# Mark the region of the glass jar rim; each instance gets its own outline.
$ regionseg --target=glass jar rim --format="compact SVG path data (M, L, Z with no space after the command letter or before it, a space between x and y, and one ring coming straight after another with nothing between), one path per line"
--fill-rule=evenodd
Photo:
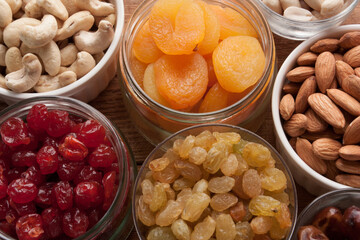
M215 116L219 116L225 113L229 115L239 111L239 107L248 105L262 90L266 84L268 76L274 71L275 54L275 42L269 25L265 17L254 0L242 0L243 4L247 4L251 9L242 9L238 1L230 0L222 0L221 2L212 0L206 0L214 3L218 3L227 7L230 7L234 10L241 13L251 24L250 18L254 16L254 12L258 18L259 22L253 26L257 31L258 35L261 29L264 36L260 42L265 52L266 61L264 70L262 75L258 81L249 92L241 99L235 103L225 108L216 111L201 113L186 112L172 109L164 106L151 99L138 84L132 73L130 64L128 60L130 56L129 55L127 49L130 37L132 33L138 29L134 29L139 22L144 19L145 12L150 10L153 3L157 0L145 0L138 6L129 20L124 30L121 42L120 51L120 66L122 74L130 77L129 84L136 95L140 99L153 109L160 115L170 115L175 119L183 119L185 122L187 118L200 118L199 123L210 120Z

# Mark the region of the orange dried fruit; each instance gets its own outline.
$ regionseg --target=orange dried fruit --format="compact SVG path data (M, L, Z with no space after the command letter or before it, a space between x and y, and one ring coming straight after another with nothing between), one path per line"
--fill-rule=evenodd
M209 5L213 11L216 15L220 24L220 39L223 40L231 36L251 36L256 38L257 37L257 33L253 26L251 24L246 18L236 11L230 8L222 8L221 6L213 5Z
M134 40L133 45L133 52L136 58L142 62L146 63L150 63L154 62L163 54L159 48L158 48L153 39L150 30L148 20L141 29L137 33Z
M192 0L158 0L154 5L151 11L149 21L150 30L154 40L159 49L164 53L172 55L191 54L197 45L199 43L204 39L205 31L205 25L204 14L200 6Z
M196 1L196 2L202 9L204 13L205 27L205 33L203 41L199 43L197 48L199 53L203 55L204 55L212 53L218 44L220 36L220 25L219 23L216 15L206 3L202 1Z
M176 56L164 55L154 63L154 67L156 83L156 86L159 92L170 105L174 109L184 109L195 105L203 96L207 88L208 80L208 73L207 64L204 58L199 53L193 53L195 54Z
M219 83L226 91L239 93L242 92L257 82L262 75L265 67L265 56L260 44L256 38L247 36L236 36L234 37L229 37L221 42L213 52L213 59L214 69Z
M229 92L225 91L220 85L219 83L215 83L209 90L206 94L199 108L200 113L216 111L224 108L227 107Z
M148 65L140 61L135 57L133 53L129 61L131 68L131 72L133 76L133 77L139 85L141 87L143 87L143 83L144 73Z
M210 53L209 55L205 55L204 57L207 63L208 71L208 80L209 78L208 84L208 88L212 87L216 82L217 84L217 80L212 60L212 56Z

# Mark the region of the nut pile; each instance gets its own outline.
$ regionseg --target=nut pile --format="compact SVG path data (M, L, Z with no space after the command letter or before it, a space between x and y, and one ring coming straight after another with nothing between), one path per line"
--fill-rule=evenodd
M347 32L339 39L322 39L311 46L310 51L304 53L297 58L297 66L285 75L289 81L283 87L284 95L281 100L279 108L280 114L284 120L283 128L289 137L290 143L302 160L317 172L342 184L354 187L360 187L360 77L360 32Z
M100 60L112 41L114 35L115 7L112 3L98 0L0 0L0 87L16 92L48 92L69 85L89 72Z
M183 139L176 139L173 145L162 157L152 160L149 164L149 169L141 183L140 195L136 196L136 209L137 217L145 226L149 227L146 236L148 240L174 239L189 240L206 240L210 239L225 240L234 240L251 239L256 236L262 239L283 239L292 225L291 214L289 207L290 201L287 186L287 179L284 172L275 167L275 161L272 157L269 149L260 144L243 140L237 132L215 132L205 131L196 136L190 135Z
M279 14L281 14L285 17L293 20L302 21L312 21L325 19L333 16L339 13L345 9L351 2L350 0L260 0L272 10Z

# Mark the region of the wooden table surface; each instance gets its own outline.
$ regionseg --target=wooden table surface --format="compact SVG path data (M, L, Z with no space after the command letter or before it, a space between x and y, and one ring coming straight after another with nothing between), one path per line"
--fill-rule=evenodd
M100 94L96 99L89 103L91 105L97 109L115 123L124 134L133 152L135 159L139 166L154 147L143 138L137 131L131 121L123 103L118 79L116 76L111 82L105 91ZM280 67L285 59L296 46L302 42L296 41L288 40L278 36L275 36L276 50L280 69ZM275 138L273 132L273 127L270 106L269 104L265 114L265 121L261 128L256 132L261 136L274 146L275 146ZM297 184L297 189L299 204L298 214L303 208L315 198L300 186ZM133 12L142 0L124 0L125 10L125 17L126 23ZM360 23L360 3L344 23L345 24ZM134 229L128 239L131 240L137 240L138 238ZM0 103L0 110L4 109L7 105L3 103Z

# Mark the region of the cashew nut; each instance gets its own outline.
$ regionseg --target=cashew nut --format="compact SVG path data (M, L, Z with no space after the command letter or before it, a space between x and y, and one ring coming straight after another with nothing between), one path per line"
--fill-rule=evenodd
M5 27L9 24L11 23L12 19L12 11L8 3L4 0L0 0L0 27Z
M14 14L13 15L13 19L15 20L23 17L27 17L26 16L25 12L21 9L18 11Z
M33 18L29 18L25 17L27 18L21 18L16 20L12 22L4 29L3 34L3 38L4 42L9 48L14 46L19 48L20 44L20 40L19 33L21 29L24 25L35 26L40 24L41 22L38 20Z
M32 0L22 0L22 4L21 8L24 12L25 10L25 6Z
M70 43L65 47L60 50L61 56L61 66L68 66L72 64L76 60L78 51L77 47L72 43Z
M82 51L77 54L77 58L76 60L70 67L66 68L62 67L60 71L60 72L71 71L75 72L77 76L78 79L87 74L91 69L95 67L96 63L94 57L93 59L92 55L87 52L83 51Z
M29 53L24 56L22 60L23 66L23 68L15 72L10 73L5 76L6 84L6 86L10 89L15 92L24 92L29 90L33 87L35 86L39 79L41 74L41 68L42 70L41 64L37 57L33 54Z
M320 11L322 3L325 1L323 0L304 0L311 8L317 11Z
M20 51L19 48L15 47L12 47L8 49L5 56L5 62L7 69L8 73L13 72L20 70L22 67L22 56Z
M69 16L70 16L79 11L81 10L75 5L77 4L74 4L74 0L61 0L61 1L64 5L68 12Z
M94 22L94 18L90 13L89 11L80 11L70 16L64 23L62 27L58 31L56 36L54 40L56 41L61 40L63 40L72 36L76 33L81 30L87 31L92 27Z
M25 13L27 17L39 19L42 17L43 11L41 7L37 4L37 0L30 0L32 1L28 2L24 8Z
M60 19L64 21L69 17L69 15L64 5L61 1L62 0L37 0L37 4L44 9L49 13Z
M283 10L285 11L287 8L292 6L301 8L300 1L298 0L280 0L281 5Z
M0 66L6 66L5 60L6 50L7 52L7 47L5 46L6 45L0 44Z
M94 54L99 53L108 48L112 41L114 36L114 32L113 25L109 22L105 20L101 20L99 24L97 32L93 32L81 31L74 35L74 41L77 48L81 51L86 51L91 54Z
M27 46L31 48L38 48L50 43L55 36L57 32L58 27L57 26L57 22L55 17L49 14L43 17L42 20L41 24L36 26L29 26L25 25L20 32L20 40Z
M76 5L81 9L90 11L94 16L106 16L112 13L115 13L115 8L113 4L112 3L104 2L103 2L99 0L76 0Z
M98 61L99 63L100 61L103 57L105 54L104 52L99 52L101 53L94 54L93 56L97 65Z
M71 71L66 71L56 76L42 75L39 80L34 87L35 92L46 92L55 90L68 85L76 81L77 77L75 73Z
M280 0L262 0L263 3L271 9L276 12L280 14L282 14L282 8L280 2Z
M22 0L6 0L6 1L10 7L12 11L12 14L14 14L19 11L22 5Z
M112 14L111 14L105 17L95 17L95 24L98 26L101 20L105 20L109 21L114 27L116 20L116 14L114 13ZM280 0L276 0L274 1L278 1Z
M321 15L326 16L324 17L329 17L333 16L337 14L343 10L344 0L324 0L321 5L321 12L320 10Z
M313 17L313 16L310 11L307 10L302 8L298 7L291 6L286 9L285 10L283 14L284 17L294 20L299 21L311 21Z
M40 48L33 48L33 49L28 47L24 44L21 45L20 50L23 54L29 53L33 53L37 55L41 59L44 66L45 71L50 75L53 76L57 75L59 71L61 63L61 57L59 48L55 42L51 40L51 42L44 46Z
M6 82L5 78L1 73L0 75L0 88L8 89L7 85L6 87Z

